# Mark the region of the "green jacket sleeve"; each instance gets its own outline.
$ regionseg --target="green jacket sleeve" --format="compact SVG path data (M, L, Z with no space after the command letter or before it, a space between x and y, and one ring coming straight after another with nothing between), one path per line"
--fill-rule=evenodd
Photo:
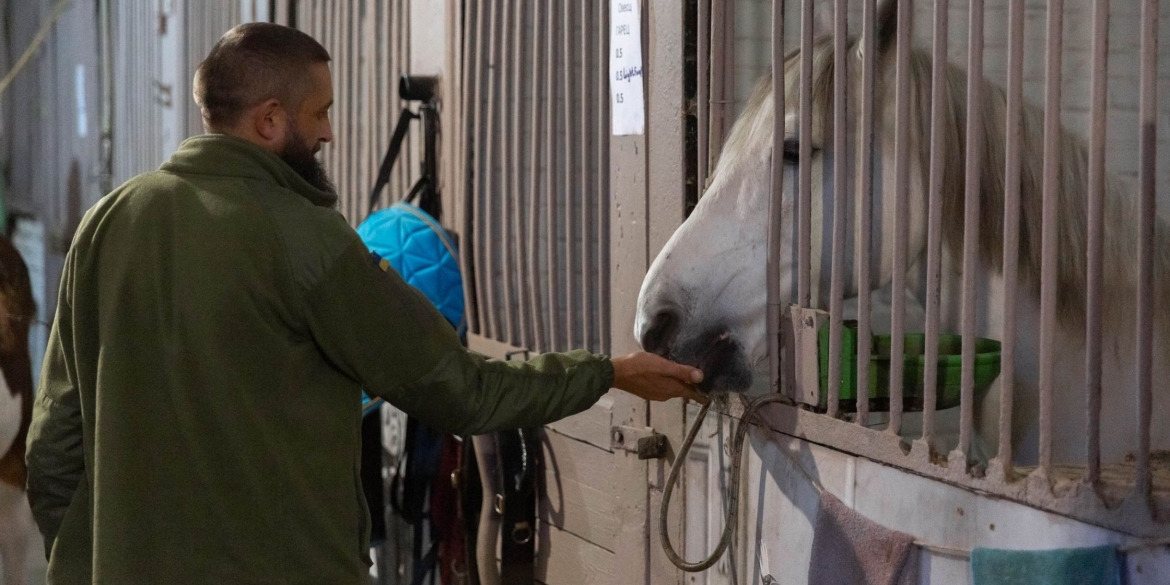
M463 347L452 327L421 292L404 282L394 270L382 271L359 239L342 253L307 296L308 323L312 336L336 367L362 384L370 394L377 395L437 429L456 434L480 434L496 430L541 425L584 411L597 401L612 385L613 367L608 358L583 351L546 354L527 362L493 361L472 354Z
M28 470L27 495L36 522L45 540L46 555L50 552L61 524L85 472L81 405L73 375L68 348L72 347L70 321L64 290L67 284L63 282L62 301L50 337L44 361L39 388L33 405L33 416L27 439L26 462Z

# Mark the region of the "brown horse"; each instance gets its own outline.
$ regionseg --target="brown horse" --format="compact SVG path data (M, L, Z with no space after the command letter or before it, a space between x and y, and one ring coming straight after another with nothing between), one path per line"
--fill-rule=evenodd
M25 442L31 419L33 392L28 338L30 326L35 319L36 311L27 266L8 238L0 236L0 375L0 480L0 555L3 559L4 581L7 585L20 585L24 583L24 565L32 522L24 491L26 479L25 457Z

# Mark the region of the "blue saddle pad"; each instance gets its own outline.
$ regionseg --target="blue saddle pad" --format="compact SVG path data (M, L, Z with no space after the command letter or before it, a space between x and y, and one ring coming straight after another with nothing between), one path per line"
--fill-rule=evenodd
M409 284L415 287L429 299L462 337L466 331L463 285L457 249L444 228L431 216L412 204L400 202L373 214L357 228L357 233L372 253L386 261L381 263L383 269L392 268ZM363 412L372 411L370 396L363 394Z

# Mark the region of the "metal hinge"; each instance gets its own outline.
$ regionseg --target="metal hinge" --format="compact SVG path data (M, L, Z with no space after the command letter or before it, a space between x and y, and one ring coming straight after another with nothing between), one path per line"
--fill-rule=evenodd
M639 460L658 459L666 456L668 445L667 437L656 432L652 427L613 426L611 433L611 450L622 450L637 453Z

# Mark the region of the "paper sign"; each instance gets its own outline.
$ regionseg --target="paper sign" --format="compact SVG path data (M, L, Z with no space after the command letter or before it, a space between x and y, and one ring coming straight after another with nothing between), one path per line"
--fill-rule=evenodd
M611 38L610 73L612 128L613 135L640 135L644 133L645 122L641 39L640 0L611 0Z

